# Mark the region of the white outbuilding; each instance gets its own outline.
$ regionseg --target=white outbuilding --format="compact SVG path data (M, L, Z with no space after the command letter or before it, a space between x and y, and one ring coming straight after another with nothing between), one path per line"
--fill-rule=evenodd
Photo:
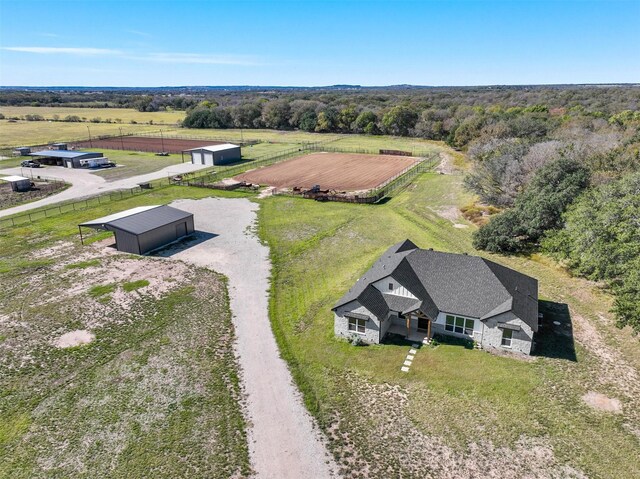
M4 177L0 177L0 180L10 183L12 191L21 192L30 191L32 182L31 179L25 177L19 176L6 176Z
M213 166L227 164L241 160L241 146L229 143L225 143L223 144L219 144L186 150L191 156L191 161L193 164Z

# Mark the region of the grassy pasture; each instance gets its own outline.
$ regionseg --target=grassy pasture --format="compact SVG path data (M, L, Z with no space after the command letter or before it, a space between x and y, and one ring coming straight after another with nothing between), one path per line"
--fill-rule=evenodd
M0 112L8 118L15 117L21 118L27 115L40 115L46 120L53 120L57 114L59 120L67 116L77 116L86 121L96 118L100 118L103 121L110 119L114 122L118 119L124 124L130 123L134 121L138 123L149 123L150 121L154 124L175 125L185 117L185 111L140 112L134 109L122 108L81 108L59 107L3 106L0 106Z
M420 349L408 374L399 371L410 345L396 344L356 347L334 338L331 306L389 245L408 237L419 245L447 251L475 253L470 242L472 227L458 229L441 215L472 200L461 189L461 177L426 174L405 192L383 205L369 206L316 202L290 198L261 199L260 234L270 247L274 269L271 296L271 320L283 355L289 363L309 407L330 437L330 444L347 477L383 477L423 477L428 473L438 477L457 470L457 477L473 477L474 470L507 472L516 478L528 473L572 477L580 471L590 477L636 477L640 471L636 458L640 450L637 437L630 429L637 423L638 387L623 378L617 368L570 338L558 347L576 350L577 361L550 356L524 361L448 344ZM539 278L542 296L559 303L569 303L575 329L595 324L600 337L638 372L640 366L634 359L640 347L628 339L629 332L616 330L611 323L597 318L606 317L611 298L583 280L570 278L554 265L540 258L491 258ZM592 389L622 400L623 414L605 413L591 409L580 397ZM549 462L526 456L533 451L552 455ZM631 352L615 346L621 340ZM458 224L469 224L458 218Z
M153 126L139 124L135 125L123 124L124 125L101 123L77 123L37 121L20 121L12 124L6 120L0 120L0 149L6 149L23 145L39 145L57 142L63 142L89 138L87 126L89 126L92 137L103 135L119 135L121 127L124 134L131 133L142 133L146 131L158 129Z
M113 181L154 172L175 164L179 164L182 160L180 155L173 154L166 156L157 156L153 153L115 150L98 149L90 151L99 151L111 161L117 163L118 167L96 170L95 174L101 176L108 181Z
M0 273L3 286L0 296L0 455L0 477L24 478L39 477L246 477L249 472L245 425L240 409L240 395L235 358L232 350L233 332L224 279L213 272L166 260L107 252L104 245L91 241L109 236L104 234L89 238L90 245L79 245L76 225L83 220L140 205L168 202L175 198L210 196L211 190L172 187L80 212L71 213L0 233ZM90 330L95 336L89 344L56 346L66 332ZM193 285L207 283L206 291Z

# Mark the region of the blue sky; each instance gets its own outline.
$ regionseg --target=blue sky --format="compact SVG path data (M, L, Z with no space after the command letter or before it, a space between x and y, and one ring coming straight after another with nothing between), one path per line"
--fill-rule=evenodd
M52 0L48 1L0 0L0 85L161 86L188 85L289 85L306 86L340 84L383 85L397 84L442 85L531 84L640 82L640 0L582 1L356 1L220 1L188 0L176 1Z

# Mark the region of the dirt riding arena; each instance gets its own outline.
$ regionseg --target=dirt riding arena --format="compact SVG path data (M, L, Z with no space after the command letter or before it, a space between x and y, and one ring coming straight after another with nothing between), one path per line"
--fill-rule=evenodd
M185 150L200 147L221 144L225 142L206 140L196 140L173 138L148 137L136 136L125 136L123 137L114 137L73 143L76 148L95 148L149 152L158 152L179 153Z
M381 186L392 178L418 162L418 158L389 155L375 155L340 153L314 153L290 160L281 162L274 165L246 172L236 177L237 180L255 184L267 185L279 188L291 188L295 187L308 188L318 185L323 189L346 191L363 191Z

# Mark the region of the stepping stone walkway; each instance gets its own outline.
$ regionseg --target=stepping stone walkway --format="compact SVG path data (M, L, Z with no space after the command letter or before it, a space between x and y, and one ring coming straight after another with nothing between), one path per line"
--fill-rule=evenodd
M421 346L418 344L412 344L412 347L409 352L401 368L402 373L403 372L409 372L409 369L412 364L413 361L417 352L417 349Z

